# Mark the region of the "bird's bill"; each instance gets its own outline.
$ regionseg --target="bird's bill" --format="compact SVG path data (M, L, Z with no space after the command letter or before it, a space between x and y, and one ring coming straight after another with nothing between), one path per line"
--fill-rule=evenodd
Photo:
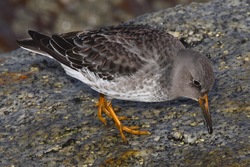
M198 101L203 112L203 113L206 123L209 135L210 134L212 134L213 130L212 125L212 121L209 109L208 97L207 92L206 94L198 99Z

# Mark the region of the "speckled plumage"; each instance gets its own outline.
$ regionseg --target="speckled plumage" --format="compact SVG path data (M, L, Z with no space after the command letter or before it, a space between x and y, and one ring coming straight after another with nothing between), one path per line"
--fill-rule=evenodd
M171 35L161 30L152 28L148 26L136 25L138 26L112 26L90 31L77 32L73 32L62 34L53 35L50 37L44 35L33 31L28 31L33 40L37 42L32 49L43 54L47 55L47 53L62 64L68 74L78 79L92 87L93 89L110 97L127 100L148 101L162 101L172 99L168 97L156 97L159 93L154 91L158 89L158 80L160 83L161 75L157 72L169 69L168 79L171 79L170 72L172 68L173 57L180 48L184 48L182 44ZM31 41L25 41L19 42L22 47L27 47L24 42L32 42ZM73 70L79 74L72 75ZM79 75L83 75L83 77L77 76ZM165 44L169 47L164 47ZM142 83L141 85L137 83Z
M48 56L58 61L63 67L67 74L80 80L88 85L93 89L112 98L127 100L149 102L157 102L170 100L182 96L197 100L205 97L215 81L211 64L208 59L197 52L184 47L181 42L161 29L157 29L144 25L119 25L117 26L110 26L88 31L83 31L47 36L34 31L29 31L31 38L18 41L19 45L28 50ZM208 124L208 128L212 133L212 125L207 103L206 110L209 114L205 117Z

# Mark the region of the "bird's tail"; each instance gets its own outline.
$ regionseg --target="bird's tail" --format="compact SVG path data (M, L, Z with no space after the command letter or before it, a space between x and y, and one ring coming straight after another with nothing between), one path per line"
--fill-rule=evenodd
M50 56L40 47L42 46L38 44L42 41L37 42L34 40L42 40L46 41L50 40L50 37L31 30L28 31L29 35L33 38L29 38L18 40L16 41L18 45L22 48L26 50L40 54L47 56ZM37 37L35 38L33 37L34 35L35 34L40 37L38 39Z

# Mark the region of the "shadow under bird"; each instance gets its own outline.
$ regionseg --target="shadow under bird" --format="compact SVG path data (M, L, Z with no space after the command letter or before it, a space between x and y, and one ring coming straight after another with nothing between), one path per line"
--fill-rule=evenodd
M29 30L28 32L31 38L16 41L22 48L54 59L62 65L67 74L81 81L100 93L100 98L97 104L98 110L98 117L106 126L106 119L101 115L104 113L109 117L113 119L118 129L123 140L127 142L124 132L141 135L144 134L150 134L150 132L139 130L137 126L125 126L120 122L126 117L118 117L115 112L110 101L106 100L105 96L112 98L124 100L147 102L159 102L171 100L180 97L186 97L198 101L203 112L209 134L213 132L211 116L209 111L208 94L214 83L214 75L212 66L209 60L198 52L184 47L182 43L177 39L163 30L150 27L146 25L119 25L117 26L109 26L92 30L65 33L48 36L35 31Z

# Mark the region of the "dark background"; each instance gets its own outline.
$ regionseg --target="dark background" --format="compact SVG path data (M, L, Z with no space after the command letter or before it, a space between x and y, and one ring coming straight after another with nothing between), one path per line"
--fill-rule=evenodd
M206 2L210 0L194 0L196 1L188 0L52 0L0 0L0 53L7 52L18 48L15 41L16 39L28 37L27 30L32 29L46 33L59 32L64 32L78 30L95 28L100 26L116 24L123 22L145 13L152 12L181 4L188 4L192 2Z

